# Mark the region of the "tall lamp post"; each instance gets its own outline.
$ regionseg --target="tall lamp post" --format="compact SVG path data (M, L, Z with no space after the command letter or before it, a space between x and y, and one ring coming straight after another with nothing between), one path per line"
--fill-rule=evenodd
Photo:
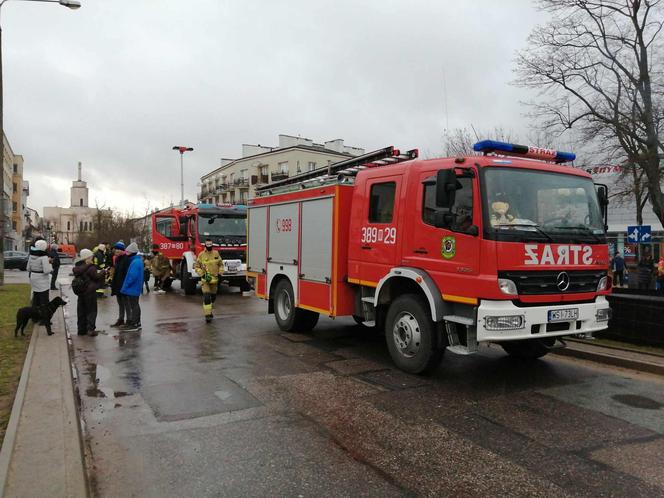
M183 165L183 156L185 152L193 151L194 149L192 147L180 146L173 146L172 149L179 151L180 155L181 177L181 198L180 205L184 207L184 186Z
M4 285L4 255L5 235L7 220L5 215L5 211L8 206L5 205L4 190L5 186L4 175L4 124L3 116L4 112L3 91L2 60L2 29L0 24L0 161L1 165L0 184L0 242L1 246L0 257L0 286ZM73 10L80 8L82 4L77 0L13 0L16 1L24 1L48 3L55 3L64 6ZM0 15L2 6L9 0L0 0Z

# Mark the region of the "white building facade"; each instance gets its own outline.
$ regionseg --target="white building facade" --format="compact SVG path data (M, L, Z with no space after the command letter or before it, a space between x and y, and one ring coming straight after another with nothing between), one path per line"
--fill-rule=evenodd
M76 244L80 233L94 232L94 224L98 214L98 209L89 207L89 191L86 182L82 180L82 167L79 161L78 168L78 178L72 184L70 191L70 207L44 207L43 222L43 229L50 242L69 244Z
M328 165L356 156L364 154L364 148L345 146L342 139L333 140L318 144L309 139L281 134L279 138L279 145L275 147L256 145L242 144L242 157L238 159L222 159L219 167L201 177L201 190L198 195L199 201L214 204L246 204L254 195L256 187L280 180L299 173L328 167Z

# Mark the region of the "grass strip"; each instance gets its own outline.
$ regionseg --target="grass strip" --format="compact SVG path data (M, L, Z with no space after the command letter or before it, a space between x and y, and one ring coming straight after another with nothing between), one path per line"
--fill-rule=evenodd
M31 321L25 329L26 337L14 338L17 308L30 305L31 290L29 284L6 284L0 288L0 444L2 443L9 420L23 364L29 344L33 326Z

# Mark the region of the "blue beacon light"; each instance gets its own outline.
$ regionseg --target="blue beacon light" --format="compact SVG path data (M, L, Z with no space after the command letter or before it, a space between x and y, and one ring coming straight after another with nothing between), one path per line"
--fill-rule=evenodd
M537 159L559 163L575 161L576 157L575 153L558 151L552 149L514 144L504 142L489 140L484 140L474 144L473 150L479 152L487 153L494 152L501 153L507 155Z

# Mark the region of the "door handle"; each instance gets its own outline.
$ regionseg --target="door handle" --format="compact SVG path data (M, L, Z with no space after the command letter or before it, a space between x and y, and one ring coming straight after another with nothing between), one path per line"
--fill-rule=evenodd
M370 250L373 248L370 246L361 246L361 249L366 250Z
M428 254L428 251L426 249L422 248L419 248L412 251L415 253L420 254Z

